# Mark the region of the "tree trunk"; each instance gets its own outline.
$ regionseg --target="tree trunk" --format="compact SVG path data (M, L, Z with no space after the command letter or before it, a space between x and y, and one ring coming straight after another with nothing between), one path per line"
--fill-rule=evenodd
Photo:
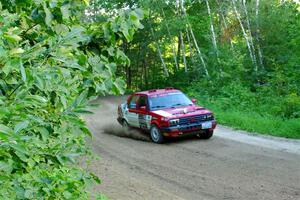
M217 3L219 8L219 14L221 18L222 21L224 25L223 31L224 29L225 27L225 30L228 30L228 26L224 15L223 12L221 5L219 1L220 0L216 0ZM234 49L233 43L230 37L230 42L231 50L235 50Z
M172 50L174 62L175 64L176 69L177 71L179 67L178 66L177 57L175 47L174 42L171 36L169 27L167 23L166 24L166 25L168 36L171 41L172 45L170 46L172 46ZM163 9L160 10L162 10L163 18L166 19L166 17Z
M214 49L214 50L218 59L219 56L218 48L217 45L216 36L214 28L212 15L211 13L210 6L208 0L204 0L206 1L207 9L210 20L210 26L212 37L212 42ZM200 2L200 0L199 0L199 4Z
M168 77L169 75L168 70L164 61L159 45L154 34L153 28L151 27L150 30L151 28L151 33L154 40L156 44L157 49L160 59L162 63L163 68L165 75L166 76ZM151 22L150 21L150 26L151 26Z
M130 64L127 68L127 88L130 89L131 89L132 85L131 86L132 80L131 66Z
M249 41L248 36L245 30L244 26L242 22L239 14L237 10L235 0L232 0L233 8L238 21L241 27L243 34L244 37L246 42L249 53L249 55L252 61L254 68L255 71L256 69L256 61L254 59L252 49Z
M260 46L259 33L260 33L259 26L259 8L260 0L256 0L256 13L255 11L256 15L256 34L255 36L257 44L258 54L259 58L259 62L262 68L264 69L263 60L263 56L262 51Z
M181 54L180 55L181 49L181 43L182 45L180 34L178 36L177 53L177 60L179 65L181 60L180 56Z
M188 29L186 28L185 32L186 32L188 42L189 46L190 56L193 66L194 64L194 59L193 55L194 57L193 53L191 39L190 38Z
M188 22L187 23L188 27L190 32L196 49L201 62L204 70L207 77L209 77L209 73L207 69L206 63L205 62L201 51L199 47L198 43L196 39L193 31L191 26L189 22ZM179 0L180 6L185 17L187 21L188 21L188 19L187 14L186 14L183 2L183 0Z
M186 51L184 42L183 37L183 35L181 31L180 32L180 37L182 49L183 59L184 64L185 72L187 72L187 68L186 57Z
M219 69L220 74L221 78L223 74L223 71L220 65L218 64L220 63L219 56L219 52L217 44L216 36L213 22L213 18L212 16L210 7L209 2L208 0L205 0L206 2L207 9L210 20L210 26L212 38L212 43L214 48L215 56L216 54L217 65ZM199 1L200 3L200 0Z
M148 73L149 75L148 68L149 68L146 62L146 60L145 58L143 62L145 69L145 85L147 90L149 87L149 80Z
M253 54L253 58L255 62L255 67L254 69L256 73L258 70L256 56L255 49L253 41L252 33L249 19L248 14L247 8L246 5L246 0L242 0L242 2L246 18L246 22L249 34L249 40L252 50Z

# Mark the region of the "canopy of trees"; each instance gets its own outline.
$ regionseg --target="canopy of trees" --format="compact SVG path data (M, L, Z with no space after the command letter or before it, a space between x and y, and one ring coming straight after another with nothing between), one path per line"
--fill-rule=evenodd
M299 68L299 36L298 32L300 24L299 11L299 5L292 1L272 0L227 0L223 1L217 0L185 0L167 1L159 0L153 1L138 0L124 1L120 0L106 1L93 0L95 12L97 14L97 8L112 15L116 13L112 11L138 7L143 7L147 12L148 16L143 22L145 28L139 32L130 46L123 44L124 51L129 53L129 57L132 61L131 65L127 68L122 69L124 74L127 78L127 84L129 89L139 89L156 86L162 79L167 80L169 76L188 76L190 80L205 77L209 80L237 80L256 85L263 85L275 81L277 85L291 83L295 84L294 80L299 80L299 73L294 73L295 77L290 78L290 73L296 72ZM283 77L277 79L278 74ZM135 75L142 74L142 76Z

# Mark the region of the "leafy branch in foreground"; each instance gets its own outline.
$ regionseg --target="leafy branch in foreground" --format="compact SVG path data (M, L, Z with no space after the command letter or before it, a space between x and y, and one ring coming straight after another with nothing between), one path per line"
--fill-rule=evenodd
M84 23L80 21L87 5L87 1L75 0L67 1L61 0L53 1L49 0L43 1L32 0L22 1L10 1L0 0L0 147L0 199L88 199L89 195L86 189L89 182L100 181L97 177L81 169L78 165L78 157L85 156L90 153L86 145L85 137L91 135L80 115L85 112L89 101L100 94L124 92L124 82L120 79L116 79L114 75L117 65L126 65L130 62L127 57L117 46L124 40L130 41L136 29L141 28L139 20L143 17L140 10L124 12L117 17L104 22Z

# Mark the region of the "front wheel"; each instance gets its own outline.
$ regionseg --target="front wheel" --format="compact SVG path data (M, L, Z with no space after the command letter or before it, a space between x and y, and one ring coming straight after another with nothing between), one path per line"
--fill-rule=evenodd
M213 135L213 130L207 130L203 133L201 133L196 136L199 137L201 139L208 139L212 137Z
M152 125L151 130L150 128L150 132L151 140L155 143L156 143L160 144L164 142L164 138L159 129L156 125Z

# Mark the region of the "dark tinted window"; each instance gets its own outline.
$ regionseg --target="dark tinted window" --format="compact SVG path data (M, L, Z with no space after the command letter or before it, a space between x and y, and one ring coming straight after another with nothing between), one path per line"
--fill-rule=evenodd
M145 96L140 96L138 100L138 108L142 107L143 106L147 106L147 97Z
M136 109L136 103L138 99L138 96L133 96L130 101L129 106L128 104L128 108L132 109Z

